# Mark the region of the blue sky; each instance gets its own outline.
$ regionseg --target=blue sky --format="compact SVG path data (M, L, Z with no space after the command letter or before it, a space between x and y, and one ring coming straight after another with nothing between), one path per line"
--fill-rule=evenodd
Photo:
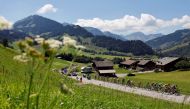
M114 20L123 19L127 15L137 18L141 19L143 14L147 14L147 15L155 17L156 19L160 19L166 21L170 21L175 18L179 20L185 15L190 16L190 7L189 9L190 0L13 0L0 0L0 16L2 16L8 20L14 22L37 12L38 10L47 4L51 4L56 10L51 12L40 14L42 16L50 18L59 22L65 22L74 23L78 24L82 26L93 26L92 23L94 18L98 18L99 22L94 26L106 32L106 30L121 34L125 34L136 31L141 30L146 33L151 33L160 32L167 33L183 27L187 27L190 25L188 21L182 24L178 24L174 26L169 26L159 27L159 29L151 30L142 30L143 26L139 27L132 25L134 29L124 32L131 27L126 24L122 27L118 28L111 27L110 25L114 23L115 24ZM110 21L112 23L106 23L106 20ZM103 21L103 24L97 24ZM82 18L82 22L78 20ZM122 20L121 22L126 22ZM83 24L85 20L85 25ZM104 26L108 25L108 27Z

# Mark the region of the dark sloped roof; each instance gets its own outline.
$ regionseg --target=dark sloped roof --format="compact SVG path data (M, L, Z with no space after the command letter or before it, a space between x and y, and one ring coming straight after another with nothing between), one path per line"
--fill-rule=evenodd
M150 60L142 60L137 64L140 65L145 65L149 62L153 62Z
M96 66L97 67L113 67L114 65L112 61L94 61L94 63Z
M164 57L166 58L162 58L158 60L156 64L159 65L166 65L170 63L179 59L178 57Z
M126 65L131 65L137 62L138 61L132 60L127 60L123 62L121 62L121 64Z

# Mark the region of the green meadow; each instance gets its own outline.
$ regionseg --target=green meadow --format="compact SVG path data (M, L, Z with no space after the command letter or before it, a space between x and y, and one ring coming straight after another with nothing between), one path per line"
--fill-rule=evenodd
M51 70L52 69L64 67L69 66L70 62L61 60L55 60L52 67L48 73L49 73L47 80L44 86L41 91L40 96L37 96L39 90L41 86L46 75L45 70L40 69L34 72L33 83L31 89L31 93L29 97L30 98L29 107L31 109L91 109L190 109L190 105L179 104L171 102L160 100L142 96L126 93L115 90L104 88L99 86L89 85L82 84L58 73ZM27 93L29 86L29 80L28 67L26 63L23 63L13 60L13 57L18 54L18 53L10 49L5 48L0 46L0 109L21 109L26 108L27 98ZM188 80L184 81L177 79L177 74L176 77L173 81L178 81L182 84L183 83L189 83ZM139 75L132 79L140 80L140 78L143 78L143 75ZM167 75L166 77L162 78L160 76L160 80L167 80ZM185 79L189 77L184 76ZM158 74L151 74L154 75L160 75ZM69 91L65 90L69 88ZM173 80L169 78L168 79Z

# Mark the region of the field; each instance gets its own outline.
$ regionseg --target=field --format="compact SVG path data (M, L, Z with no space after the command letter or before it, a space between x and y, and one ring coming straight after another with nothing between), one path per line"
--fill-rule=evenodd
M30 97L30 108L49 109L49 108L62 109L154 109L189 109L190 106L188 105L179 104L160 100L150 98L121 92L97 86L91 85L87 85L81 84L62 75L56 72L49 72L48 80L46 82L43 88L39 98L37 98L37 93L42 83L45 76L45 72L41 69L35 72L34 78L34 82L32 86L32 91ZM9 49L6 49L0 46L0 109L19 109L26 108L27 94L28 87L29 81L29 75L27 72L28 70L27 65L13 60L13 56L17 55L16 52ZM53 64L53 68L58 68L68 66L69 62L60 60L55 60L55 64ZM68 88L65 87L64 84L67 85ZM69 91L65 90L69 88ZM35 101L38 100L38 102Z
M175 72L170 72L154 73L142 74L138 74L134 77L126 77L136 82L141 82L145 83L150 82L157 82L164 83L177 84L182 92L182 93L190 95L190 71L173 71Z

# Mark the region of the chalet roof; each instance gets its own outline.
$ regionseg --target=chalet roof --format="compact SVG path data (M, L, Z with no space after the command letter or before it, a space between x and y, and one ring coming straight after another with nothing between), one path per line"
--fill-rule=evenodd
M113 67L114 65L112 61L105 60L107 61L94 61L94 63L96 66L97 67Z
M127 60L123 62L120 63L126 65L131 65L137 62L138 61L132 60Z
M158 60L156 64L159 65L166 65L170 63L179 59L178 57L164 57L166 58L162 58Z
M140 65L145 65L149 62L151 62L151 60L139 60L141 61L137 64Z

